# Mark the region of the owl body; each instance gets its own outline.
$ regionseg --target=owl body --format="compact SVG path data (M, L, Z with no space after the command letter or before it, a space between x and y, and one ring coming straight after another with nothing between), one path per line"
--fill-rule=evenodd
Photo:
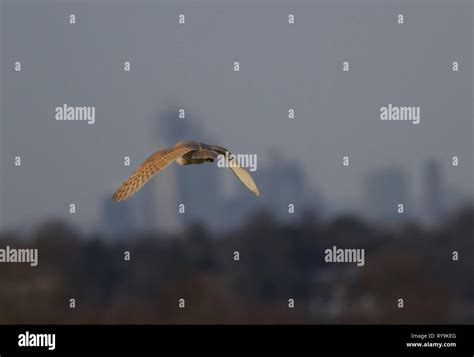
M155 174L166 167L174 161L179 165L200 164L208 162L214 162L218 155L228 154L228 150L222 147L214 145L210 145L193 141L180 141L171 148L160 150L154 153L141 164L124 182L117 190L112 197L114 201L120 201L126 199L139 189ZM258 188L250 175L244 168L236 166L230 166L230 168L243 184L251 191L258 196L259 194Z

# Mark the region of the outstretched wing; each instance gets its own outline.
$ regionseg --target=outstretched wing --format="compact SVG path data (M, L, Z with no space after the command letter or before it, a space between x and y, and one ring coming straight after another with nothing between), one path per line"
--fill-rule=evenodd
M230 168L233 172L246 187L252 192L259 197L259 191L253 179L247 170L239 166L238 167L235 162L233 165L230 165ZM225 155L227 152L230 156L230 151L223 147L214 145L203 145L205 149L213 150L219 154Z
M114 194L112 198L115 201L120 201L127 198L137 191L154 175L161 170L165 168L175 160L185 154L196 149L196 145L191 142L184 142L178 145L178 144L171 148L157 151L149 157L127 178Z

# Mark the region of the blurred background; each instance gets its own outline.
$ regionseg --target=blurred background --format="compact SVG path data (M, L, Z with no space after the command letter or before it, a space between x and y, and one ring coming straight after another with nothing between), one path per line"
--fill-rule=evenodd
M474 323L473 177L472 2L317 2L309 3L233 2L50 2L2 1L1 6L1 165L0 246L39 248L39 266L0 263L0 323ZM253 175L262 195L258 198L246 191L230 172L210 164L184 167L169 166L129 200L116 204L110 200L115 189L150 153L184 139L222 145L237 153L258 154L258 169ZM365 249L365 266L325 263L324 250L332 247ZM421 106L421 123L380 121L380 106ZM55 121L55 107L64 105L96 107L96 123ZM186 310L178 309L178 298L186 298ZM233 72L233 61L240 61L240 72ZM69 309L69 298L76 298L76 309ZM396 307L399 297L406 301L403 310ZM13 71L16 60L23 64L20 72ZM397 14L404 14L404 25L397 24ZM452 72L452 61L459 62L459 72ZM295 14L295 24L288 24L288 14ZM342 62L349 61L349 72L342 71ZM288 109L295 109L295 119L288 119ZM404 203L404 214L397 213L397 204ZM295 299L295 309L288 309L289 298ZM178 15L185 14L185 25L178 23ZM14 157L21 156L21 166L14 166ZM452 166L452 156L459 157L459 166ZM343 166L343 156L349 156L350 166ZM129 167L123 164L125 155L132 159ZM177 212L180 203L185 204L185 214ZM76 24L69 24L69 15L76 15ZM131 253L131 261L124 261L124 251ZM68 210L71 203L77 205L74 215ZM130 72L123 71L125 61L130 62ZM234 252L239 251L240 261L234 261ZM453 251L459 252L459 260L453 260ZM186 118L178 118L182 108Z

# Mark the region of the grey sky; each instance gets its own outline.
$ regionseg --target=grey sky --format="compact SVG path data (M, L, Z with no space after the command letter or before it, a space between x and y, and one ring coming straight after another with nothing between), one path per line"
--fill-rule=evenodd
M339 206L360 200L363 178L372 169L394 164L402 165L408 172L416 196L420 194L422 165L429 157L440 161L447 185L472 196L473 168L473 91L473 25L472 2L406 3L354 2L350 3L190 2L67 2L51 3L38 1L27 3L2 2L3 41L2 48L2 210L5 225L26 223L49 216L64 216L69 202L78 202L77 222L98 223L102 200L149 154L164 145L157 132L168 110L183 107L188 117L179 125L186 125L186 120L196 120L206 136L237 152L258 153L259 168L268 165L268 153L275 148L302 165L310 181L329 202ZM90 126L84 122L59 122L54 119L54 107L64 105L96 106L96 123ZM421 107L421 122L418 126L408 122L381 122L378 109L389 104ZM459 155L461 164L456 168L450 167L452 155ZM17 155L22 156L22 167L14 168L12 158ZM342 168L342 155L350 155L350 168ZM123 167L123 155L132 156L132 167ZM13 72L13 62L22 61L22 72ZM181 12L186 15L186 25L178 25L177 18ZM67 23L70 12L78 17L75 26ZM296 120L287 119L288 108L295 108ZM290 26L286 20L289 13L295 14L296 23ZM123 72L123 61L131 61L131 72ZM342 61L350 61L350 72L342 72ZM452 61L459 61L460 72L451 72ZM404 25L397 24L396 15L404 13ZM240 61L240 72L233 72L233 61ZM171 177L171 172L162 172L163 180Z

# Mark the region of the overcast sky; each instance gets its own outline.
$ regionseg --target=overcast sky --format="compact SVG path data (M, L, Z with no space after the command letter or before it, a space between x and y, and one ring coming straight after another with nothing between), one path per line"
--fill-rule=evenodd
M432 157L439 161L447 184L466 195L473 193L473 67L473 25L472 2L445 1L434 4L423 2L280 2L276 3L237 1L222 3L208 1L180 2L36 2L27 3L2 2L2 109L1 113L2 187L2 218L4 226L28 223L50 216L65 216L69 202L78 202L77 222L92 224L99 223L101 201L148 155L174 139L160 137L159 129L168 110L186 109L187 118L178 125L188 125L186 121L195 121L206 137L237 152L257 153L259 168L267 165L270 151L277 149L303 166L309 180L329 202L340 206L360 199L363 179L372 169L400 164L410 176L414 195L421 195L422 164ZM55 121L54 108L64 104L96 107L96 123ZM380 121L380 107L390 104L402 106L420 106L421 123ZM452 168L450 158L456 154L460 159L460 167ZM123 167L124 155L132 157L132 167ZM343 155L350 156L350 169L342 166ZM22 72L14 72L14 61L22 61ZM131 61L131 72L123 72L123 61ZM22 159L22 167L14 167L13 161L18 154ZM295 108L295 120L287 118L289 108ZM233 72L233 61L240 61L240 72ZM459 72L452 72L452 61L459 61ZM185 25L178 25L178 16L185 13ZM69 14L76 14L76 25L69 24ZM404 14L404 25L397 24L397 14ZM349 72L342 71L342 61L349 61ZM295 14L295 25L288 24L289 13ZM203 139L198 136L178 139ZM163 180L172 173L163 172Z

